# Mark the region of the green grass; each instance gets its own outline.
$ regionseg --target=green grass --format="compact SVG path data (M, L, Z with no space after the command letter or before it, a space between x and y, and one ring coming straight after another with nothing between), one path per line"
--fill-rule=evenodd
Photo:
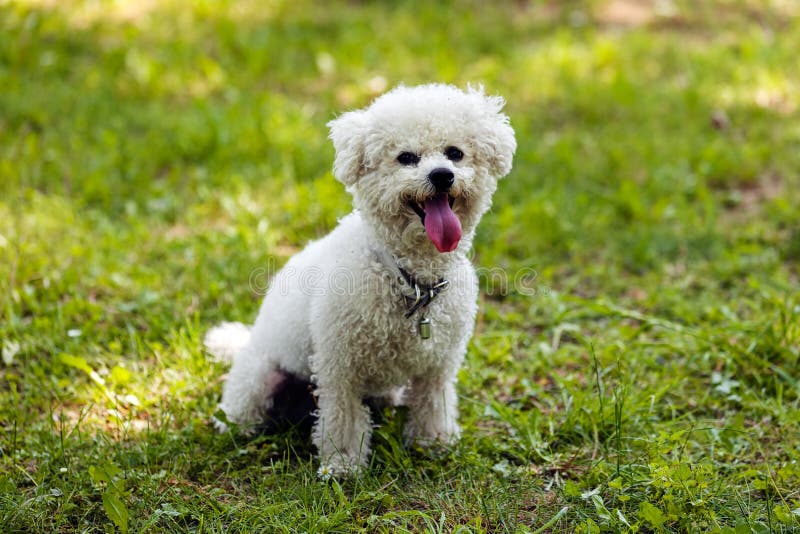
M800 178L800 9L790 1L723 0L659 2L656 11L634 2L334 2L234 1L98 2L0 2L0 500L0 532L100 531L297 532L451 531L472 532L800 532ZM519 144L513 172L502 184L476 238L474 263L482 269L535 269L534 292L487 293L459 382L464 440L453 450L436 455L400 447L402 412L385 414L369 472L352 481L319 481L308 439L295 433L253 439L214 434L208 423L218 400L225 368L201 351L203 331L221 320L252 321L260 300L247 283L254 270L280 265L304 243L327 232L349 209L349 199L330 174L333 154L324 124L338 112L364 105L386 86L429 81L478 82L505 96Z

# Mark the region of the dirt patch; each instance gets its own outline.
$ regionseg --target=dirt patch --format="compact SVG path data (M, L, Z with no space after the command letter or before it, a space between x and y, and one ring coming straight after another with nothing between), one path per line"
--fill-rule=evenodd
M765 204L785 194L785 181L779 173L766 173L756 181L744 183L726 191L727 195L725 206L726 208L721 217L723 224L739 223L758 215Z
M634 27L641 27L650 24L657 16L654 2L638 0L612 0L604 5L598 10L597 15L598 21L605 25L629 28Z

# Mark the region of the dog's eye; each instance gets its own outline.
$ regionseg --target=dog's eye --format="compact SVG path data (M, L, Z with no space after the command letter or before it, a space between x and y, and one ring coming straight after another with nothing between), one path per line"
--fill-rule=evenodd
M401 165L407 166L416 165L420 160L419 156L411 152L403 152L398 155L397 160Z
M458 162L462 159L464 155L462 151L459 148L452 146L445 148L444 155L450 160L454 162Z

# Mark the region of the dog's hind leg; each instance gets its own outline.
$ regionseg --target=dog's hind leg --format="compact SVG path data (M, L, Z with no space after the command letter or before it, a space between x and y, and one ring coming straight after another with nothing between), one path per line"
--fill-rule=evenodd
M272 407L274 394L286 377L260 346L251 341L234 357L232 366L226 379L220 406L229 421L242 426L245 432L250 433L254 431L257 424L261 422L267 410ZM223 432L228 428L223 423L216 421L217 430Z

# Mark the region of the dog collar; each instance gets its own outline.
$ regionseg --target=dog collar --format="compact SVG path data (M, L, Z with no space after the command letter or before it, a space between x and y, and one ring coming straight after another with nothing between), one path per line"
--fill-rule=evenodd
M406 319L410 317L419 310L424 310L434 299L438 294L449 286L449 281L441 277L435 284L429 285L420 282L404 269L398 265L398 269L405 283L412 288L414 292L414 296L404 295L408 309L405 314Z
M439 294L449 286L449 280L441 278L434 284L426 284L419 281L410 273L401 267L393 256L387 250L376 250L375 253L379 260L387 269L393 273L405 301L406 307L405 318L409 318L419 311L418 330L421 339L429 339L431 335L431 321L426 312L428 306Z

